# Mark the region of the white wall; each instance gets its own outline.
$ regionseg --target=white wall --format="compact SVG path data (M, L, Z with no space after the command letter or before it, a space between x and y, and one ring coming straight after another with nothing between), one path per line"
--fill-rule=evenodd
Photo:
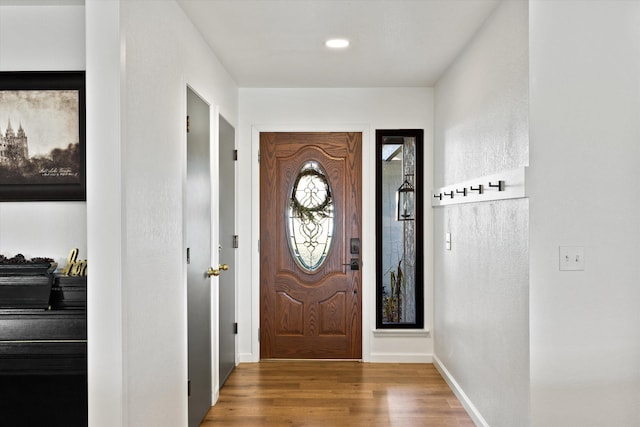
M87 243L90 266L87 287L88 379L88 398L89 425L99 427L127 425L124 411L126 394L125 351L123 336L124 317L122 275L122 220L121 135L122 131L121 118L120 16L119 1L86 0L87 92Z
M529 395L528 238L528 203L526 198L448 206L434 209L435 317L435 362L458 393L478 424L496 427L528 426ZM436 188L528 165L528 17L527 2L504 1L500 4L457 59L437 83L435 89L434 175ZM450 251L445 249L445 235L451 232L452 246Z
M187 370L186 273L184 258L183 213L183 190L186 180L186 147L185 128L187 84L212 105L213 119L219 110L231 124L237 124L238 96L235 84L174 1L121 1L87 0L87 50L101 55L88 54L87 71L90 94L94 101L89 107L88 139L97 146L89 155L89 164L95 167L89 182L89 249L103 255L91 261L102 269L102 276L90 278L93 291L89 301L90 327L90 426L181 426L187 423ZM102 295L109 305L91 313ZM102 374L112 370L119 378L110 383ZM92 379L101 380L114 389L101 388L99 384L91 384ZM213 182L213 198L218 199L217 182ZM115 344L115 351L104 348L109 343ZM109 258L105 253L105 247L113 249ZM217 141L213 141L212 152L217 152ZM114 274L108 274L108 267L114 267Z
M0 71L44 71L85 70L85 54L84 5L49 6L45 7L40 6L0 5ZM10 256L21 253L28 257L42 256L54 258L61 267L65 265L68 253L73 248L80 248L79 258L87 258L86 229L86 204L82 202L2 202L0 206L0 254ZM6 131L8 117L0 117L0 131Z
M259 361L259 345L257 331L259 324L258 285L259 279L257 243L259 236L259 165L257 161L258 131L330 131L355 130L363 133L363 359L373 361L431 361L432 339L429 333L412 331L405 334L397 332L374 337L375 318L375 129L425 128L425 177L424 188L431 188L432 143L430 138L432 127L432 90L427 88L381 89L240 89L239 160L239 193L253 196L240 199L238 224L241 242L251 242L240 246L238 259L250 261L251 269L242 269L239 279L239 351L241 361ZM427 330L432 326L433 306L431 276L432 267L431 228L431 209L425 209L425 323Z
M530 6L530 88L531 169L529 182L531 231L530 243L531 385L531 416L533 426L640 426L640 263L640 197L637 188L640 178L640 4L635 1L531 1ZM585 247L585 271L559 272L558 252L560 244Z

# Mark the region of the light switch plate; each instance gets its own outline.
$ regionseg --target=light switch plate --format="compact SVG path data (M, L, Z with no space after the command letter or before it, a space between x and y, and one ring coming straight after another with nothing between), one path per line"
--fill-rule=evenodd
M445 244L446 250L451 251L451 233L446 233L445 238Z
M559 246L559 267L560 271L583 271L585 268L585 254L584 247L580 246Z

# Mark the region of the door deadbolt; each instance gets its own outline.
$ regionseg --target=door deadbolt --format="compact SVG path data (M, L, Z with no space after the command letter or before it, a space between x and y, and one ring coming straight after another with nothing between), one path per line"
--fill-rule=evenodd
M351 238L350 241L350 254L355 255L359 255L360 253L360 239L358 238Z

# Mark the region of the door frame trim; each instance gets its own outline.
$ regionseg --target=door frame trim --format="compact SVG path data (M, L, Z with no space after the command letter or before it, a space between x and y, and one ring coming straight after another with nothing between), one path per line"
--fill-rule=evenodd
M252 210L251 221L251 251L252 255L251 268L251 317L252 321L251 338L251 355L240 355L242 362L258 362L260 358L260 345L258 331L260 327L260 256L258 244L260 237L260 165L257 160L260 146L260 133L265 132L358 132L362 134L362 211L375 212L375 134L371 132L371 126L367 124L318 124L268 125L252 125L251 130L251 168L252 172L251 193L251 205L257 208ZM372 325L371 316L375 307L375 219L362 214L362 237L363 241L361 257L362 327L362 360L366 362L370 361L371 350L370 346Z

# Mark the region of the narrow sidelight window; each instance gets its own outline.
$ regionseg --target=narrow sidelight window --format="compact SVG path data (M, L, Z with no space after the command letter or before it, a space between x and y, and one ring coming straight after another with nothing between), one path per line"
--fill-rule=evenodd
M387 328L424 328L424 301L422 225L423 217L422 158L423 130L376 130L377 157L376 175L377 270L376 315L376 327L380 329Z

